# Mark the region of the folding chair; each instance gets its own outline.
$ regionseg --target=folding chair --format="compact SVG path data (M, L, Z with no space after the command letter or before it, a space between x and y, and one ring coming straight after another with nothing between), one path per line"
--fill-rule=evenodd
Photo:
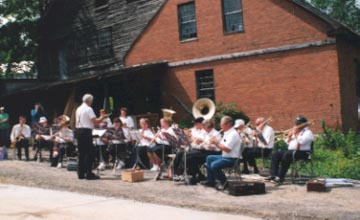
M314 174L313 163L314 147L314 142L312 142L310 151L307 152L308 155L307 158L303 159L296 159L294 158L293 163L291 169L291 174L292 182L295 183L295 182L309 179L313 178L315 176ZM302 175L301 171L305 172L308 175L307 178L300 176ZM295 150L293 156L295 156L296 152Z
M242 181L241 176L241 163L244 162L243 157L242 159L242 154L245 148L243 145L244 144L241 144L240 149L240 155L237 157L235 162L233 166L229 168L227 168L227 173L229 174L227 180L228 183L228 180L231 176L233 174L235 175L235 179L241 181Z

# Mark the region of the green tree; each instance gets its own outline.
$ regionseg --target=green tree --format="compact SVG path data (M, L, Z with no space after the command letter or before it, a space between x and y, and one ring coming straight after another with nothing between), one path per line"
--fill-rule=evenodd
M10 78L14 75L12 63L19 63L22 61L37 61L38 33L37 29L38 25L38 22L44 10L44 0L0 0L0 64L9 64L5 72L5 77Z
M360 33L360 7L359 2L356 1L358 0L306 0L309 2L319 9L326 13L336 20L342 23L359 33Z

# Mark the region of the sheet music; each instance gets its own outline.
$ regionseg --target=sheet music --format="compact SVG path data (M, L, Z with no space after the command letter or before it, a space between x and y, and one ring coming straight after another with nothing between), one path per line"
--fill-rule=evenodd
M51 139L53 137L50 135L40 135L45 141L46 139L46 141Z
M93 129L92 132L92 136L96 136L101 137L105 134L107 130L105 129Z
M136 131L130 131L129 134L132 140L139 141L140 141L140 140L142 137L141 132L139 131L134 130Z

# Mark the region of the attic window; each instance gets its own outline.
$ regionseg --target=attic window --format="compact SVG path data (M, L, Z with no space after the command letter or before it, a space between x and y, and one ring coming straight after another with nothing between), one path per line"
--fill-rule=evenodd
M109 0L95 0L95 6L96 8L104 6L108 4Z

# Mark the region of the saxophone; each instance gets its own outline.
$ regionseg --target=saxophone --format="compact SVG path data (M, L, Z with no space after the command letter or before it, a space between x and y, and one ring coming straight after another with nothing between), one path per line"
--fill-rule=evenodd
M22 124L21 123L21 127L16 137L14 142L12 143L11 143L10 147L13 148L15 148L17 143L24 139L24 135L22 133L25 126Z

